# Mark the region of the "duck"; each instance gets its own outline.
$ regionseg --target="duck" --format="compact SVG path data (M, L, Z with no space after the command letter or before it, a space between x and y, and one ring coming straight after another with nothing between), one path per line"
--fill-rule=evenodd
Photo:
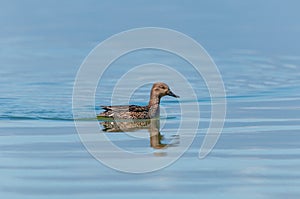
M175 98L179 98L180 97L172 92L167 84L162 82L157 82L153 84L150 94L150 99L148 105L144 106L132 105L108 106L99 106L105 111L96 116L100 119L103 118L124 119L150 119L159 117L160 113L159 108L161 98L165 96L170 96Z

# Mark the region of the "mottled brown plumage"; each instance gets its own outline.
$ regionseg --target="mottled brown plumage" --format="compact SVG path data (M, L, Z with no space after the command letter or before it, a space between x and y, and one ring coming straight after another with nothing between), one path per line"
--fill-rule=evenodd
M150 99L148 105L146 106L129 105L121 106L101 106L105 111L99 114L98 117L121 119L148 119L152 118L159 117L159 109L160 99L164 96L168 95L174 97L179 98L179 96L175 95L169 88L167 84L160 82L158 82L153 84L150 95Z

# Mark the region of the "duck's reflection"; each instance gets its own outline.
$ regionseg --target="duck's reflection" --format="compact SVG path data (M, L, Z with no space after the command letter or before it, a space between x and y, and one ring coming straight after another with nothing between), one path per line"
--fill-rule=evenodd
M132 132L137 131L143 129L148 129L150 138L150 146L153 148L158 149L162 149L167 147L171 145L175 145L174 143L170 144L165 144L161 142L164 138L161 134L159 130L160 128L160 120L158 119L149 119L145 120L127 120L129 121L121 120L115 120L103 121L99 123L103 126L103 131L106 132Z

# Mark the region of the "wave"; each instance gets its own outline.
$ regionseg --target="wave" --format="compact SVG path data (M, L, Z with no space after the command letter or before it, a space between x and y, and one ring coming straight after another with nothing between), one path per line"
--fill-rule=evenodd
M0 120L44 120L61 121L72 121L74 120L73 118L69 118L53 117L39 117L23 116L0 116Z
M90 121L97 120L101 121L104 119L100 119L96 117L94 118L70 118L52 117L40 117L22 116L0 116L0 121L11 120L28 121L37 121L41 120L48 121L75 121L73 120L82 121ZM176 119L175 115L174 117L166 116L168 117L162 117L159 119L165 119L169 120L172 119Z

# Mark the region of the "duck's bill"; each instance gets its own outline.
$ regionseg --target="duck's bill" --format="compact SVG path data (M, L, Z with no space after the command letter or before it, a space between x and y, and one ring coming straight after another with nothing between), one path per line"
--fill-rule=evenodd
M180 96L176 95L171 91L169 91L167 95L177 98L180 98Z

